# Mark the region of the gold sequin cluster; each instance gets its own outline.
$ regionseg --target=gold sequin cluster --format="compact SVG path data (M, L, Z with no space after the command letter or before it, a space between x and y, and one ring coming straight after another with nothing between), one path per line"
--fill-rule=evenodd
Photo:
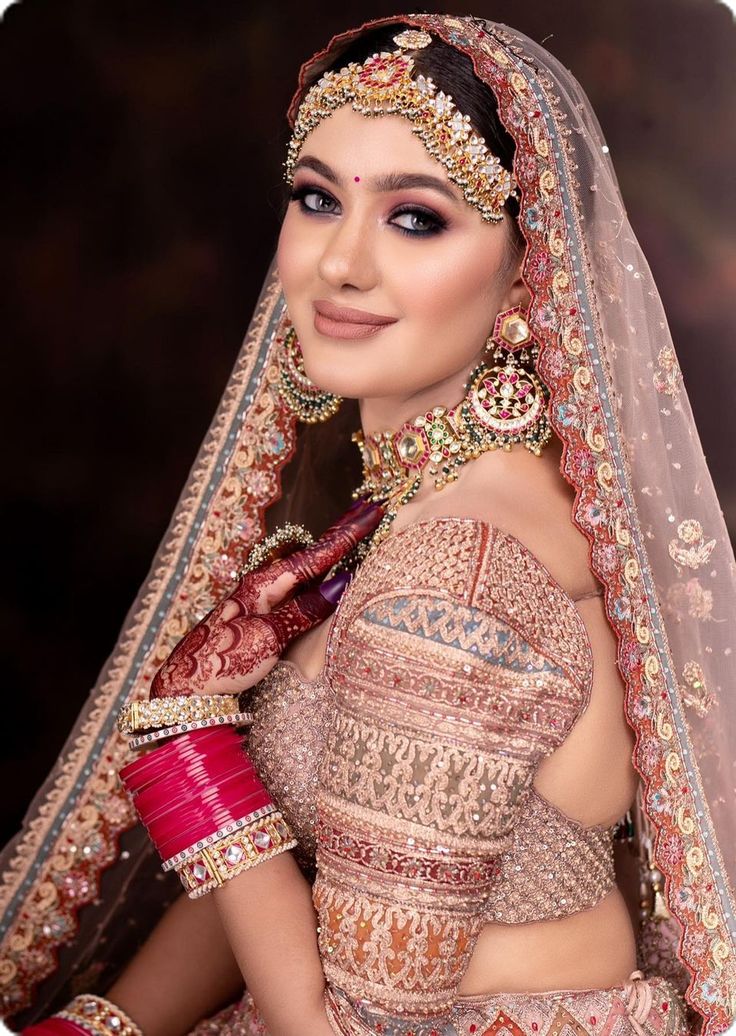
M399 115L411 121L413 133L419 137L428 152L444 166L449 179L461 189L467 201L489 222L501 222L503 207L509 196L516 196L516 186L511 175L472 128L469 117L458 111L450 95L438 90L431 78L420 75L412 77L414 62L405 51L423 49L433 41L427 32L410 30L398 34L394 39L398 49L392 52L375 53L361 65L354 62L336 71L327 72L308 91L298 110L285 164L285 180L291 185L296 164L305 139L320 122L348 103L355 112L368 116Z

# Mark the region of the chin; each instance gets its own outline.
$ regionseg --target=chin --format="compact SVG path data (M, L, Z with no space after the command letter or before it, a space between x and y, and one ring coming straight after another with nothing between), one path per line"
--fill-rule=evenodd
M345 370L341 371L334 368L326 370L322 366L315 374L305 363L305 371L312 382L322 390L346 399L381 398L397 394L396 385L376 384L375 378L368 378L360 377L355 370Z
M347 398L380 398L400 394L401 388L385 358L378 355L364 342L342 341L320 342L301 340L305 373L315 385L327 392Z

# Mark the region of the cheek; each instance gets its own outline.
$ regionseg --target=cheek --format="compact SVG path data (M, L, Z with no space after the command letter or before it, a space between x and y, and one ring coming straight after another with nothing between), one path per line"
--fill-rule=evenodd
M298 288L299 284L303 281L308 263L308 257L305 247L307 243L301 240L302 236L299 232L297 225L287 212L280 231L277 248L277 264L285 294L288 296L290 291Z
M404 292L407 302L407 313L416 319L430 321L434 326L458 329L465 327L472 335L471 328L493 323L493 315L491 311L494 297L498 294L500 256L496 255L497 249L483 242L461 239L446 248L438 248L435 254L425 255L422 261L404 267L402 274L405 285Z
M474 364L493 325L503 291L499 274L503 254L492 233L476 237L465 235L425 250L420 261L405 263L395 271L397 293L401 298L401 309L404 315L405 349L399 363L408 376L411 371L430 382L442 379Z

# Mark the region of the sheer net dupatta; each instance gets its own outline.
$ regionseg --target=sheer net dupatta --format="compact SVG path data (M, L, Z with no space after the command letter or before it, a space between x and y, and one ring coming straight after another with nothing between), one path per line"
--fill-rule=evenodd
M696 432L655 285L629 225L595 116L574 78L544 50L516 32L478 19L409 14L369 24L401 22L426 29L465 53L497 97L501 118L516 141L515 175L522 191L520 226L526 238L525 276L532 295L531 323L542 348L540 371L550 389L552 424L565 445L563 472L576 491L573 518L591 543L591 566L606 587L606 612L619 641L619 663L627 688L627 713L637 735L635 761L643 779L645 813L655 832L655 861L666 876L668 905L683 927L679 955L690 972L689 1001L705 1020L707 1036L725 1029L734 1016L736 989L733 885L736 868L733 809L734 699L731 691L736 618L733 555ZM176 641L229 587L232 573L262 529L264 508L278 497L279 471L294 447L294 429L277 400L275 352L285 321L283 300L272 268L240 358L144 590L131 613L117 648L55 771L32 806L24 832L5 855L6 876L2 890L5 932L0 949L0 979L9 1015L30 1002L31 989L52 972L54 949L73 938L77 906L96 899L100 872L117 858L116 838L133 821L113 776L127 752L112 730L115 711L128 695L145 695L150 677ZM290 117L304 90L362 28L337 38L303 68ZM129 867L146 859L139 850L106 871L101 892L103 906L124 896ZM94 904L79 915L97 940ZM50 996L37 994L33 1015L45 1014ZM93 940L87 961L102 959ZM67 944L70 954L82 943L80 936Z
M411 15L369 22L372 27L400 21L439 36L472 59L477 76L494 90L502 120L516 141L514 172L522 191L520 225L527 242L524 272L532 296L531 323L542 345L540 371L551 391L551 420L564 445L563 473L576 491L573 519L591 542L591 566L606 587L606 612L619 641L618 662L627 688L626 711L636 734L635 764L641 774L645 817L654 832L654 861L665 876L667 904L682 928L678 952L689 973L688 1001L703 1016L708 1035L726 1029L736 1013L736 977L733 887L736 870L736 814L734 810L736 593L733 553L699 440L656 286L629 223L600 128L580 85L547 51L516 31L480 19L433 15ZM289 114L293 120L301 95L363 28L341 35L304 67Z
M2 854L0 981L5 1015L20 1025L44 1015L81 989L104 988L111 974L131 953L176 890L176 885L163 887L157 863L119 783L116 771L133 757L115 726L115 716L125 699L147 696L152 676L182 635L232 588L249 549L263 534L265 508L279 496L279 472L295 449L294 418L283 408L278 391L278 354L288 321L274 260L271 265L242 348L220 404L145 583L128 616L119 639L55 767L29 808L22 831Z

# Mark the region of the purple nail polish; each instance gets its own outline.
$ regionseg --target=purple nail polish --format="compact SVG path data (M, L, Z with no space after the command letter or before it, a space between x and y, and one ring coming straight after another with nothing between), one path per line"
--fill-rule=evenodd
M349 572L341 572L330 579L323 582L318 588L320 595L332 605L336 605L351 580L352 576Z

